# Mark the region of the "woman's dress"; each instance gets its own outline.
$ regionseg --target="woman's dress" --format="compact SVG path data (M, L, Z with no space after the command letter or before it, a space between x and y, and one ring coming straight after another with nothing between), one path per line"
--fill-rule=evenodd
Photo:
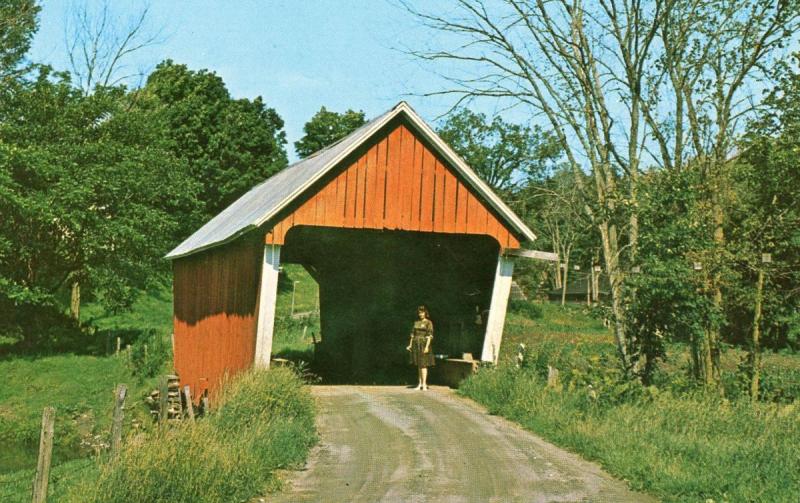
M434 355L432 350L433 324L429 319L415 321L411 336L412 340L410 358L410 363L421 368L431 367L435 365ZM428 353L424 351L429 339L431 342Z

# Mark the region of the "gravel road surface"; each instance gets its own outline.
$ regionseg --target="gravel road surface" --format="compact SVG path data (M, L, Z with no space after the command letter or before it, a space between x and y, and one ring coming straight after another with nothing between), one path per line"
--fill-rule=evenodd
M321 442L311 453L305 470L287 473L287 488L273 499L280 502L634 502L656 502L652 497L632 492L620 481L603 472L599 466L561 449L508 421L488 414L474 402L461 398L448 388L434 387L425 392L402 387L374 386L314 386L313 392L319 404L318 426Z

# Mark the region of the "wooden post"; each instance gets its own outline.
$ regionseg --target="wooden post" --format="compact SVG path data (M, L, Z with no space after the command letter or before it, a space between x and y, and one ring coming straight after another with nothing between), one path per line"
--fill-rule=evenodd
M498 259L489 312L486 322L486 328L481 356L481 360L491 362L496 364L498 359L511 285L514 263L510 257L500 255Z
M116 349L115 354L118 356L120 352L121 346L121 338L118 336L116 339Z
M762 313L764 278L764 264L759 267L755 299L753 329L752 331L751 352L752 373L750 387L750 396L753 401L758 400L759 393L761 361L760 334L760 326Z
M547 386L549 388L557 388L559 384L559 372L557 368L548 365L548 369Z
M195 420L195 416L192 399L191 392L189 385L185 385L183 389L184 396L186 401L187 412L187 416L189 420L193 422Z
M167 424L168 416L168 377L162 375L159 390L159 400L160 404L159 413L159 423L162 427Z
M203 413L204 415L208 414L210 410L208 396L204 395L202 399L202 405Z
M587 288L586 303L588 307L591 307L592 301L592 297L593 269L591 269L591 272L586 275Z
M111 435L111 457L114 458L118 455L121 443L122 430L122 426L124 414L123 410L127 392L127 386L124 384L119 384L115 392L115 403L113 415Z
M32 503L43 503L46 501L49 478L49 472L51 463L53 442L55 411L54 407L45 407L43 411L38 462L36 474L33 486Z
M280 245L266 244L264 250L259 298L259 307L256 334L256 343L254 361L255 366L268 368L270 364L273 339L280 260Z

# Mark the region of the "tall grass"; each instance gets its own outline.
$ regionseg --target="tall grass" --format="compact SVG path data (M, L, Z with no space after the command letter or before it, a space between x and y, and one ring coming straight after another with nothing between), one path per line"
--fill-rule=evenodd
M638 397L606 403L597 400L588 388L556 390L545 388L545 381L532 370L506 367L497 369L485 369L462 385L461 392L486 406L490 412L506 417L541 435L586 457L598 461L611 473L629 481L633 488L654 493L666 501L685 502L714 500L736 502L796 502L800 491L800 410L796 404L788 405L725 401L717 395L692 395L678 396L649 387Z
M244 501L279 487L275 469L296 466L304 460L308 450L315 441L313 400L297 375L292 370L276 368L268 371L258 370L243 374L225 387L216 409L207 418L158 432L147 438L130 441L117 459L103 466L96 481L77 487L65 501L103 503L141 501L154 502L211 502Z
M634 489L650 492L668 502L797 502L800 491L800 409L792 385L770 382L797 374L797 358L781 362L767 354L765 358L765 388L785 403L754 403L737 392L737 381L726 384L726 399L715 392L704 393L688 376L684 353L679 346L670 348L670 361L659 370L655 386L647 387L625 380L618 366L611 334L597 321L573 306L565 309L545 304L543 319L530 319L521 314L511 314L507 320L500 367L484 369L461 385L460 392L486 406L490 412L510 419L556 443L602 464L609 472L628 481ZM560 369L560 386L547 388L548 365ZM525 343L523 364L517 368L515 355L519 343Z

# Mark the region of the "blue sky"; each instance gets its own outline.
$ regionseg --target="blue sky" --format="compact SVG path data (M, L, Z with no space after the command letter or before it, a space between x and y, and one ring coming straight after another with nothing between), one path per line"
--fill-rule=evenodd
M397 48L416 45L432 34L423 31L409 15L392 3L383 0L229 1L161 1L151 2L149 24L153 30L164 28L165 42L136 53L129 63L138 69L148 70L167 57L196 70L207 68L223 78L233 96L251 98L261 95L268 105L274 107L285 120L290 158L295 159L292 144L302 136L302 126L322 105L339 112L349 108L364 110L368 118L377 116L401 100L407 100L426 120L431 121L448 109L452 99L422 97L415 95L436 88L437 78ZM32 61L48 63L58 69L68 69L67 51L65 45L65 26L71 6L84 4L69 0L51 0L43 3L39 29L29 56ZM120 26L125 26L133 15L141 9L141 2L126 0L110 0L111 10ZM95 9L100 1L88 0L88 9Z

